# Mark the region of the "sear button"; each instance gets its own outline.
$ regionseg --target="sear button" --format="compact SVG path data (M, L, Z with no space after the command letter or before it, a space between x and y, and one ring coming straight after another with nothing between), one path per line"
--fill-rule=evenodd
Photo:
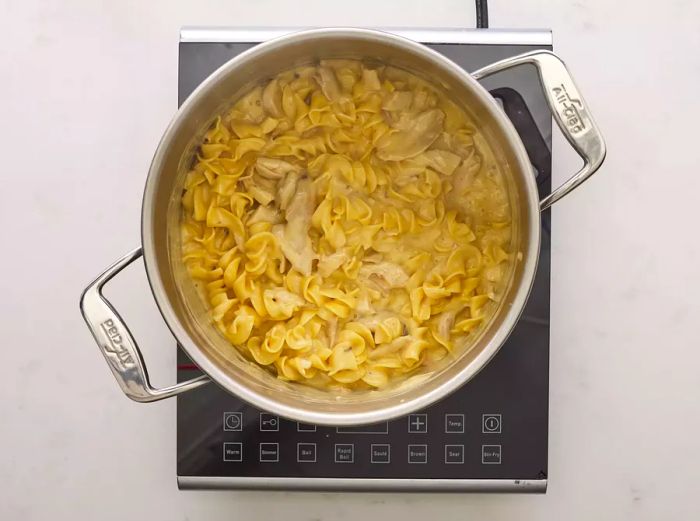
M464 445L445 445L445 464L464 464Z

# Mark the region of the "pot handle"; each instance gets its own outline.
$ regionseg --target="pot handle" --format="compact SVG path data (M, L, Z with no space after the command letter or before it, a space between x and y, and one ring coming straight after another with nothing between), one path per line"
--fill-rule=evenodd
M102 293L103 286L128 265L138 258L142 256L142 248L137 248L110 266L89 285L81 295L80 306L82 315L123 392L131 399L138 402L151 402L171 397L193 389L210 382L209 378L205 375L164 388L155 388L151 386L142 355L134 338L118 313Z
M583 160L585 164L578 172L540 201L540 209L543 211L575 189L597 171L605 159L606 149L604 139L593 119L587 104L579 92L572 77L563 61L550 51L539 50L508 58L486 66L470 74L478 80L512 67L524 64L534 65L537 69L544 94L554 118L565 137Z

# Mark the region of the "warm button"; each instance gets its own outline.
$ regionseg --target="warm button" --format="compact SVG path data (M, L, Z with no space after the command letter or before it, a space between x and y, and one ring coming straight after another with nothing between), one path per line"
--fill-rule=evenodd
M223 461L230 462L242 462L242 442L227 442L223 444Z

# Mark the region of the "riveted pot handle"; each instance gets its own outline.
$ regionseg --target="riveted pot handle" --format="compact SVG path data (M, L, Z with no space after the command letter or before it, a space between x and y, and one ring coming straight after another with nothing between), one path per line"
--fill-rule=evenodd
M138 346L126 325L118 313L102 294L103 286L129 264L142 255L142 249L138 248L125 256L108 268L85 289L80 300L81 313L107 362L122 391L131 399L140 402L151 402L171 397L193 389L209 382L209 378L205 375L164 388L155 388L151 386L145 364Z
M572 191L596 172L605 159L606 149L604 139L594 121L587 104L579 92L571 75L562 60L551 52L542 50L527 53L493 63L472 73L474 79L480 79L512 67L524 64L530 64L536 67L546 99L556 122L568 141L584 161L584 165L578 172L540 201L540 209L544 210Z

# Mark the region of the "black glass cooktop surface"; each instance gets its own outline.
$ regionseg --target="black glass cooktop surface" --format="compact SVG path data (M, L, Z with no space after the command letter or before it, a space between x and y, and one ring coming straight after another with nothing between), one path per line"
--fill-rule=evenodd
M547 475L550 289L550 211L542 214L542 246L534 287L525 311L506 344L484 370L451 396L422 411L386 423L356 428L337 428L300 424L260 411L212 384L177 397L177 479L180 488L273 488L352 489L545 491ZM523 67L490 77L484 84L499 101L521 135L531 160L542 197L550 192L551 154L551 118L535 72ZM198 31L184 31L179 51L179 103L183 102L200 81L230 58L255 44L255 32L230 30ZM469 71L497 60L536 49L551 49L549 32L543 32L540 38L513 32L491 35L486 39L476 31L460 31L446 38L429 34L422 40ZM181 349L178 353L178 381L190 379L199 372ZM432 41L451 41L456 43L428 43Z

